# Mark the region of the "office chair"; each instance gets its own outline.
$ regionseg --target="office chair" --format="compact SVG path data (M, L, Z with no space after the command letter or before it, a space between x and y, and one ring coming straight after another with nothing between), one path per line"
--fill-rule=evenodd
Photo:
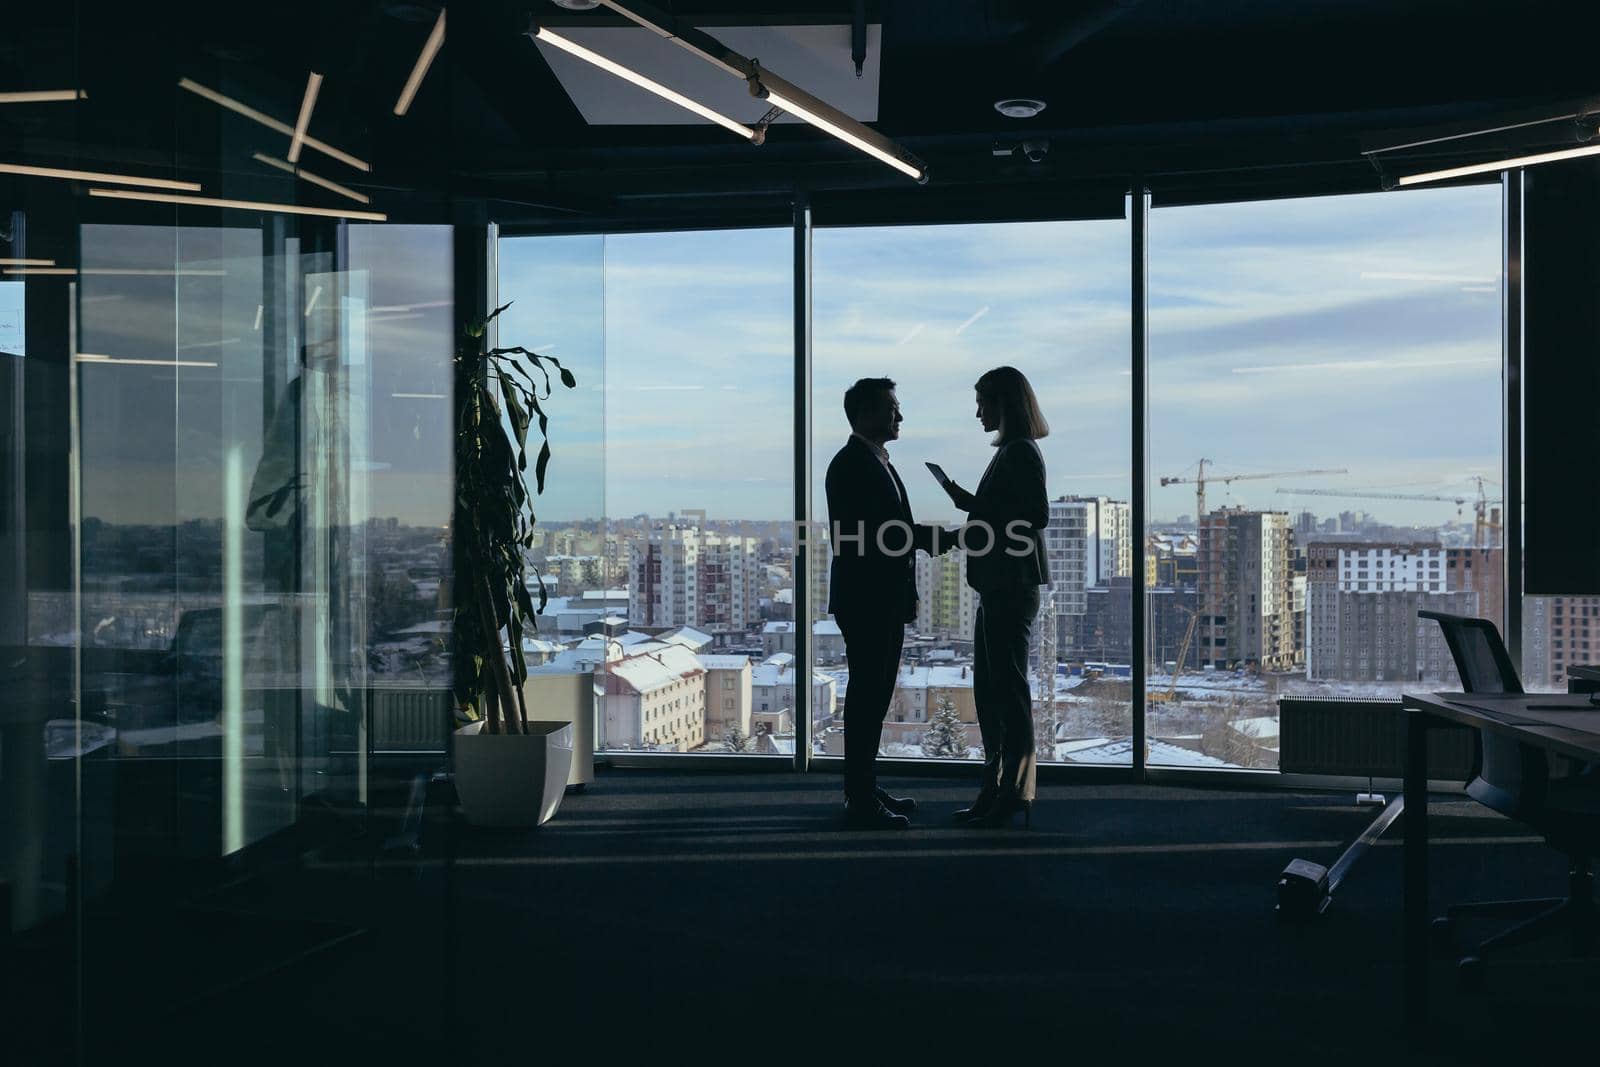
M1597 930L1590 857L1600 853L1600 776L1585 774L1567 778L1551 778L1545 751L1500 734L1478 729L1476 767L1466 789L1469 796L1493 810L1538 830L1550 845L1565 853L1569 861L1568 897L1476 902L1453 905L1432 925L1439 943L1450 944L1456 918L1469 915L1521 919L1514 925L1482 941L1458 961L1458 976L1464 989L1482 987L1485 957L1491 952L1528 942L1562 925L1570 929L1575 949L1592 950ZM1438 621L1454 659L1464 692L1519 693L1524 692L1497 628L1488 620L1420 610L1418 617Z

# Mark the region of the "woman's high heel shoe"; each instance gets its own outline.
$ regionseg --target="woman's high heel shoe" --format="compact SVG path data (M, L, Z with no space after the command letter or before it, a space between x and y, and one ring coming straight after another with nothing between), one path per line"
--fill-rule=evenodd
M1014 798L997 798L983 813L965 820L964 825L971 827L988 828L996 828L1010 825L1012 816L1019 811L1023 813L1024 829L1031 829L1031 813L1032 801Z

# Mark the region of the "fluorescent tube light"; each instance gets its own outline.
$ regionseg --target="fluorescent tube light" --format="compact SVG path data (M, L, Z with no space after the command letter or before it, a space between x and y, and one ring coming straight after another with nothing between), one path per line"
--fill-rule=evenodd
M0 266L52 267L56 265L56 261L51 259L8 258L0 258Z
M291 163L297 162L304 143L306 134L322 81L322 75L311 71L309 75L298 118L291 137L291 141L287 153L287 160Z
M322 208L290 204L134 191L92 188L89 192L89 196L153 202L255 210L312 216L382 222L389 218L385 213L350 209Z
M213 361L175 360L115 357L109 355L93 353L76 353L75 361L100 365L111 364L165 367L190 367L215 368L219 364Z
M418 90L445 38L446 14L445 9L441 9L434 26L425 42L407 81L394 107L394 115L405 116Z
M1492 162L1404 176L1399 178L1397 184L1402 186L1437 181L1477 174L1495 172L1532 165L1600 154L1600 145L1590 145L1584 147L1511 158Z
M543 41L652 93L672 103L719 125L751 141L755 141L758 135L754 129L696 102L657 82L598 54L541 26L533 35L536 40Z
M251 158L299 177L307 181L333 191L363 204L370 203L370 198L343 185L305 170L295 165L257 151Z
M301 169L297 172L302 179L330 190L362 204L370 204L370 198L364 194L355 191L341 184L308 171Z
M179 79L179 87L285 135L293 135L293 127L286 123L247 106L241 102L186 78ZM306 133L302 139L306 146L359 170L369 172L373 169L369 163L331 146Z
M256 151L251 155L253 159L293 175L297 171L295 166L283 160Z
M20 267L4 269L5 274L75 275L94 276L182 277L202 276L207 277L222 277L227 275L227 271L219 269L184 268L87 268L82 269L55 267Z
M71 101L86 99L88 94L80 89L0 92L0 104L14 104Z
M857 149L920 182L925 180L925 172L816 112L780 92L763 86L761 96L774 106L826 132Z
M9 163L0 163L0 172L28 176L99 182L110 184L142 186L167 189L199 191L202 187L199 183L156 178L149 178L123 174L43 167Z

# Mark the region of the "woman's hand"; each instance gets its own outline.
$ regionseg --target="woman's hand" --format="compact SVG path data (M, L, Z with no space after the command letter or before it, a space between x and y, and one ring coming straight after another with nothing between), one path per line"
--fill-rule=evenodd
M945 482L943 487L957 507L964 511L971 512L976 502L973 495L952 480Z

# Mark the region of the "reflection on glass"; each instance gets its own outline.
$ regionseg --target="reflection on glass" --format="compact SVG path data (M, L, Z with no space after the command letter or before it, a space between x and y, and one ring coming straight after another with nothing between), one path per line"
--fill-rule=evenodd
M552 475L541 503L533 558L550 597L529 657L535 672L596 672L595 747L610 751L792 753L797 688L792 653L792 334L791 233L782 230L507 239L500 242L499 300L513 304L502 320L499 340L554 354L575 371L581 387L552 406ZM825 678L813 686L812 705L831 715L833 682ZM728 242L738 242L740 267L726 267Z
M1154 211L1150 228L1150 407L1151 505L1145 564L1150 583L1147 731L1152 765L1278 767L1279 698L1396 697L1407 685L1438 689L1454 684L1454 668L1437 627L1415 618L1421 608L1502 620L1503 574L1499 532L1500 354L1500 193L1498 185L1395 194L1175 208Z
M964 518L922 465L933 460L968 490L976 487L993 452L975 416L974 382L995 365L1013 365L1027 374L1053 431L1040 444L1051 502L1045 541L1051 581L1042 591L1030 662L1039 760L1122 764L1130 761L1131 536L1128 427L1131 408L1128 225L1124 220L820 230L814 236L813 510L820 523L827 520L822 475L851 430L841 410L844 390L860 376L894 378L905 423L889 449L917 521L953 527ZM982 756L973 695L973 623L979 599L966 581L966 554L958 549L938 557L917 556L918 616L907 637L880 749L885 756L975 758ZM847 672L837 624L826 614L828 554L824 551L812 577L816 674L834 679L842 701ZM843 753L842 707L831 717L813 714L817 753Z
M448 721L442 709L449 685L444 534L450 507L450 417L442 398L429 404L401 392L443 398L449 371L451 296L448 228L351 227L342 267L331 252L302 253L295 237L263 256L264 232L248 227L85 226L79 347L111 358L77 360L82 516L81 581L83 719L104 731L117 758L177 758L187 801L170 847L197 855L232 852L294 821L305 798L316 793L359 804L366 800L369 749L386 747L440 750ZM71 640L74 626L71 598L41 593L30 606L34 641ZM424 309L411 318L377 309L402 305Z

